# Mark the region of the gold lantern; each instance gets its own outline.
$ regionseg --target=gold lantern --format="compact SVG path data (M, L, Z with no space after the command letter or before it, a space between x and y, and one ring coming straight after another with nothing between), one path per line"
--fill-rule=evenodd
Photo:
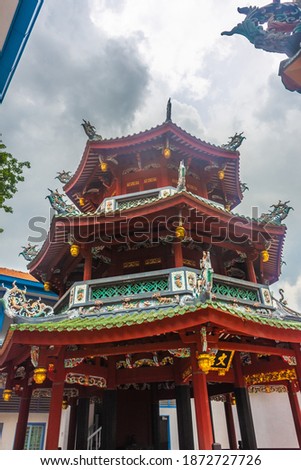
M168 147L164 147L162 153L165 159L169 159L171 156L171 149Z
M263 263L268 262L269 258L269 254L267 250L263 250L261 253L261 258Z
M33 379L34 380L36 384L42 384L45 380L47 376L47 369L43 367L39 367L34 370Z
M183 240L185 238L186 234L185 228L182 226L178 226L177 228L176 226L175 234L178 239Z
M214 359L215 356L210 354L206 352L204 352L197 355L198 367L206 374L208 374L211 367L213 365Z
M225 176L225 173L223 169L222 169L218 171L218 178L219 180L223 180Z
M51 289L51 283L48 281L47 280L44 284L44 290L46 291L50 291Z
M2 396L4 401L8 402L9 401L10 401L12 394L12 390L8 389L5 389L3 392Z
M79 203L80 207L83 207L85 204L85 198L84 197L80 197L79 199Z
M73 243L70 247L70 252L71 256L76 257L78 256L80 251L80 247L78 245L74 244Z
M105 162L101 161L100 164L100 168L102 172L106 172L108 168L108 164Z

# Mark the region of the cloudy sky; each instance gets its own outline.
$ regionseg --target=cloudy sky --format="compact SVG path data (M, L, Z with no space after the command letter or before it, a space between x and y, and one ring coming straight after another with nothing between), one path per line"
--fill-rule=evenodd
M31 161L31 170L25 170L26 181L19 184L19 190L12 202L14 214L0 214L0 224L5 230L0 239L0 265L26 271L26 261L18 255L32 233L29 222L33 217L45 217L45 230L49 225L48 189L62 188L55 177L60 169L75 171L87 140L80 124L83 118L91 121L103 137L116 137L143 130L161 123L165 120L166 102L170 96L173 102L172 117L174 122L202 140L218 145L225 143L236 132L244 132L246 139L240 148L241 158L241 179L250 188L237 212L251 217L253 207L258 207L260 212L267 212L271 203L290 200L294 209L286 220L288 229L285 246L282 280L272 288L278 297L278 287L284 287L290 306L301 309L300 229L301 225L300 183L301 173L300 143L301 95L287 91L278 76L279 63L286 56L257 50L242 36L225 37L220 34L223 30L229 30L245 17L237 12L237 6L248 6L248 2L231 0L98 0L46 0L4 101L0 108L0 132L9 152L19 159ZM256 0L252 3L262 7L268 0Z

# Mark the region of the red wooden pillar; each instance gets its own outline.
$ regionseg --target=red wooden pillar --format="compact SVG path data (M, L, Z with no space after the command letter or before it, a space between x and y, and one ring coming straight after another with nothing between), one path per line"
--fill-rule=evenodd
M64 380L57 382L53 382L51 392L51 397L50 408L49 412L47 433L45 449L48 450L56 450L58 447L60 427L62 408L62 404L64 389Z
M183 265L183 260L182 245L180 241L179 242L175 242L173 245L174 253L174 257L175 267L182 267Z
M48 419L48 423L45 450L54 450L58 448L59 437L62 408L62 404L64 392L64 382L65 378L64 365L64 348L62 348L55 362L55 369L52 375L52 380L51 399L49 412Z
M255 271L253 261L248 259L246 262L248 274L248 278L250 282L257 283L257 280Z
M228 437L230 449L236 450L237 448L237 440L234 422L233 415L231 399L230 393L226 395L226 400L224 404L225 412Z
M195 348L191 348L192 379L194 396L198 440L199 450L212 450L213 438L212 425L207 385L206 375L198 368Z
M91 248L87 247L85 247L84 251L83 249L84 257L84 269L83 280L86 281L91 280L92 274L92 255Z
M28 386L28 378L26 377L21 397L19 409L18 419L16 427L14 443L13 450L23 450L24 448L25 439L27 427L29 411L32 392L32 386Z
M301 413L297 395L298 387L296 381L288 381L288 394L292 412L297 437L299 445L299 448L301 448Z

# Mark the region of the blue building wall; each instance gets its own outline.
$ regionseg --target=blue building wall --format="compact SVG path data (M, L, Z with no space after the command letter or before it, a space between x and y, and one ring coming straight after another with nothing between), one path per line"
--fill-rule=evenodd
M19 3L8 33L2 50L0 54L0 104L3 100L5 95L23 52L31 32L44 0L19 0Z

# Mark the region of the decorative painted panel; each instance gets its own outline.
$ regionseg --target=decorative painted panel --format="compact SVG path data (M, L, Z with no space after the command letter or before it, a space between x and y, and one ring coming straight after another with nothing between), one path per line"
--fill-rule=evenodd
M78 304L82 304L86 302L87 285L83 284L84 285L79 285L75 286L75 292L74 301L74 305Z
M265 305L272 306L272 300L270 292L268 288L261 288L261 291L263 302Z
M184 290L185 288L185 278L184 271L175 271L171 273L172 285L172 289L173 291L177 291Z
M194 272L190 271L186 271L186 281L187 289L191 291L193 291L196 289L197 281L197 274Z

